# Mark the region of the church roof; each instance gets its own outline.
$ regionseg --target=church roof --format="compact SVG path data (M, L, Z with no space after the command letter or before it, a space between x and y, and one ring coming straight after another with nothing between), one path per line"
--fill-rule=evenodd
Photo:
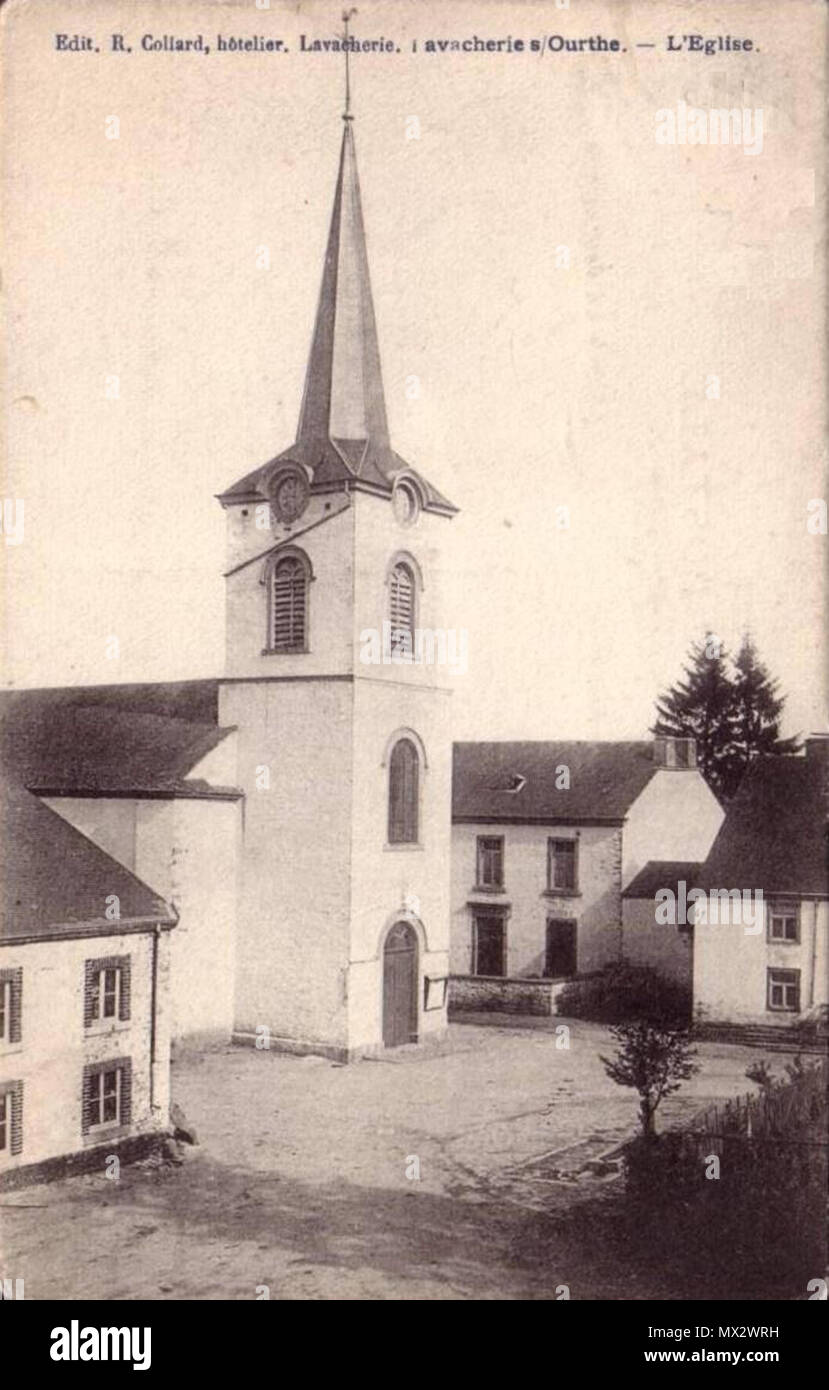
M389 436L377 331L371 287L351 116L346 116L332 215L297 433L295 443L219 495L223 503L266 499L268 477L277 463L290 460L304 465L311 471L313 488L321 490L345 486L390 494L395 475L405 469L420 483L425 508L452 514L457 509L392 449Z
M117 935L135 926L157 923L172 925L177 917L160 896L61 817L18 784L3 776L0 780L0 941L76 935L81 928L102 935ZM110 920L104 915L114 894L118 899L119 919Z
M543 742L492 742L456 743L454 747L452 812L454 821L562 823L620 823L657 770L651 742ZM564 780L559 771L565 766L569 772L569 786L556 786Z
M215 785L189 776L192 769L233 731L217 725L217 681L149 685L88 687L4 692L0 697L0 763L18 782L42 794L181 796L195 797L234 797L242 794L235 788Z

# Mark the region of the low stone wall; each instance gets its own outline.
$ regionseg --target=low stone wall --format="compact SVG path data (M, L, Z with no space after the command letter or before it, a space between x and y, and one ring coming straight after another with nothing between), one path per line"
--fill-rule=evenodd
M451 975L449 981L449 993L448 1006L450 1019L453 1011L462 1012L479 1011L551 1015L555 1013L555 998L567 981L519 977L493 977Z
M146 1158L162 1149L168 1141L171 1130L159 1131L102 1143L88 1149L12 1168L0 1174L0 1191L10 1191L42 1183L60 1180L91 1172L103 1173L107 1160L111 1155L117 1156L122 1164L129 1164Z

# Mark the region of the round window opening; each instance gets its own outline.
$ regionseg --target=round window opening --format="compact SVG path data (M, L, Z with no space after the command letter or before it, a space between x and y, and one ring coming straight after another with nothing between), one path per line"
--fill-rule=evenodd
M273 507L277 520L285 524L289 524L296 520L305 510L308 504L309 496L308 481L298 469L281 470L271 481L270 490Z
M399 523L404 526L413 524L417 519L419 512L419 502L415 490L410 484L403 482L396 485L393 496L393 505L396 518Z

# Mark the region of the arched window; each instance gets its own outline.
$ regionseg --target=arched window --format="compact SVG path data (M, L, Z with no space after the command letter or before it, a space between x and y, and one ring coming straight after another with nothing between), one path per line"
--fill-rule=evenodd
M292 553L276 557L270 570L269 587L269 617L268 650L274 652L302 652L307 650L308 622L308 593L310 574L310 567L305 557L298 553Z
M419 826L419 784L420 762L418 751L413 741L408 738L400 738L393 747L389 762L388 840L390 844L418 843Z
M413 656L415 649L415 605L416 583L414 572L411 566L405 561L398 561L392 568L389 580L389 606L390 640L391 652L404 656Z

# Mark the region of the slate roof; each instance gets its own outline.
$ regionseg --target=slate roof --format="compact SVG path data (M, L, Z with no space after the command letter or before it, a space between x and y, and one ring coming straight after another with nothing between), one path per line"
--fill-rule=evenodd
M619 823L658 769L650 742L471 742L454 744L453 785L453 821ZM556 788L556 769L563 765L569 768L570 789Z
M327 490L340 486L391 493L395 474L403 469L413 474L422 489L425 508L450 514L458 510L392 449L389 437L379 347L371 287L352 123L347 117L343 133L337 182L296 440L293 445L218 495L223 503L266 500L268 476L276 463L289 460L305 465L312 473L312 489Z
M23 938L71 936L81 928L98 927L102 934L115 935L132 925L153 923L172 924L178 919L161 897L28 791L4 777L0 781L0 940L5 942ZM110 922L105 916L108 896L114 894L119 898L120 920Z
M104 795L108 792L139 795L238 796L239 789L213 786L201 779L188 778L189 771L232 731L216 724L218 682L185 682L173 684L10 691L0 696L0 763L11 777L40 794Z
M696 882L707 891L713 889L763 890L764 895L779 894L829 896L829 841L827 837L827 802L822 770L818 763L805 757L764 756L751 762Z
M684 882L687 890L696 884L701 867L700 861L671 861L651 860L639 871L627 887L623 890L622 897L636 899L652 899L660 889L670 889L677 896L679 882Z

